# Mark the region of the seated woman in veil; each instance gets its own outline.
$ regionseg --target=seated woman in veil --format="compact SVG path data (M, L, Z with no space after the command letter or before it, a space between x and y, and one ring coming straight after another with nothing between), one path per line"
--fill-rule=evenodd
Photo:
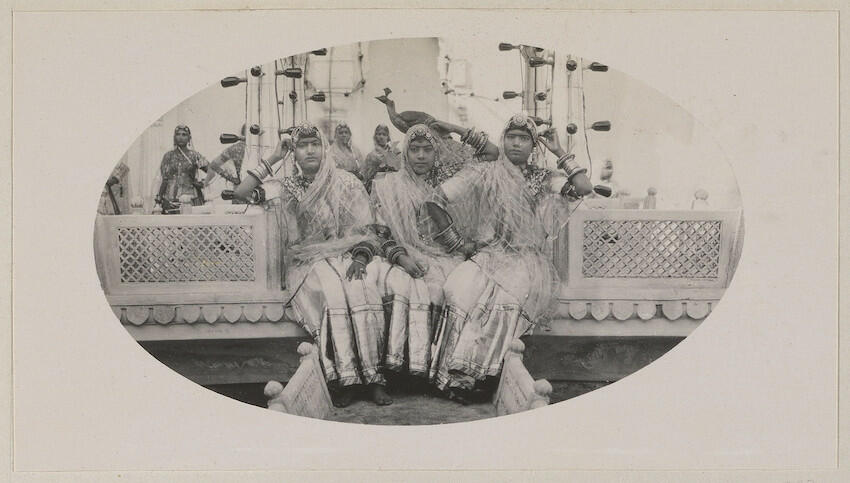
M442 311L443 299L443 285L448 275L464 258L458 253L447 254L433 239L439 232L427 213L425 202L435 196L435 188L462 168L464 161L457 157L443 158L442 142L428 126L418 124L409 128L401 145L401 169L375 181L372 190L372 200L375 211L378 235L382 238L382 253L386 254L385 261L378 262L377 281L378 291L384 298L389 321L386 360L386 368L427 378L431 357L431 347L435 323ZM471 225L472 213L455 211L453 206L450 210L454 219L464 226ZM481 136L473 149L474 153L483 154L488 150L486 137ZM499 149L491 145L490 150Z
M495 162L472 165L442 184L437 197L427 203L428 211L440 231L436 238L448 253L459 251L469 259L452 271L444 286L444 311L440 322L429 375L438 388L463 401L475 396L475 392L488 396L501 369L502 361L512 339L528 334L534 326L549 318L555 305L558 279L554 266L544 250L546 235L538 208L539 203L547 194L556 193L568 198L578 198L593 190L584 172L560 146L555 131L551 129L539 137L534 122L525 115L516 115L510 119L502 133L499 159ZM528 162L539 141L559 158L559 164L566 172L551 171ZM476 219L475 227L465 235L457 228L452 212L452 207L473 206Z
M385 323L380 297L374 285L367 282L367 267L379 248L372 226L374 222L368 196L362 184L354 175L336 167L319 130L307 122L293 130L291 138L286 135L268 161L260 159L256 168L251 169L235 191L235 196L244 199L270 199L278 206L287 287L291 295L293 318L303 326L316 341L323 370L337 407L351 403L355 387L365 384L372 399L381 406L392 402L384 390L385 381L381 359L385 344ZM273 177L273 165L290 155L294 160L295 175L282 178Z

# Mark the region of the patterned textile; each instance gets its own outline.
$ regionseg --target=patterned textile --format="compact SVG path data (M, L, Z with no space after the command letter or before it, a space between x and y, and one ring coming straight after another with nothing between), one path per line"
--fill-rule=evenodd
M235 174L231 173L227 170L223 168L213 168L216 172L218 174L235 186L239 184L242 176L242 165L246 150L246 144L244 141L240 141L229 146L220 154L219 158L222 164L230 160L233 164L235 169Z
M342 255L315 262L291 302L295 317L317 341L320 351L320 357L327 382L344 386L375 383L384 384L382 358L385 348L385 320L380 298L373 283L369 282L369 274L362 280L346 280L345 273L352 262L349 256ZM368 271L374 272L374 264L370 264Z
M198 152L187 148L182 150L178 147L171 151L165 153L161 162L160 171L163 183L160 189L159 196L177 203L181 195L191 195L194 204L201 204L194 184L198 179L198 169L208 166L208 161Z
M352 144L350 147L341 146L337 143L333 143L327 152L337 168L342 169L360 177L361 165L364 159L358 148Z

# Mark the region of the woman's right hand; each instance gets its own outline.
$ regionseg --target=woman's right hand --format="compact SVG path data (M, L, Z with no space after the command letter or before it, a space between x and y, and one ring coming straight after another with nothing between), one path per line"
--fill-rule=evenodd
M281 160L285 157L287 153L293 149L293 142L292 137L288 134L282 134L280 141L276 147L269 160L271 163L275 163Z

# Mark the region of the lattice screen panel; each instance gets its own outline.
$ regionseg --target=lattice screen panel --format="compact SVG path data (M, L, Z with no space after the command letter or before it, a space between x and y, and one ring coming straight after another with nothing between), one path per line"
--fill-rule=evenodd
M584 224L583 258L582 271L585 278L717 278L720 264L721 232L721 220L586 220Z
M255 277L254 233L251 225L199 225L195 226L150 226L118 227L118 236L120 279L122 283L253 281Z

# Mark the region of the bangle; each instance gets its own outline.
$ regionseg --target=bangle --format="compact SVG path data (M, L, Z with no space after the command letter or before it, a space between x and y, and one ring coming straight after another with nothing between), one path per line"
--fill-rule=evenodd
M481 134L471 127L461 139L462 143L473 147L477 147L477 145L480 135Z
M586 168L576 166L572 170L568 170L567 173L567 177L569 182L571 182L574 177L579 174L588 172Z
M569 166L569 162L574 160L575 156L576 155L564 153L565 154L559 157L556 164L558 168L562 169L566 169L566 166ZM573 164L575 164L574 161Z
M267 177L271 175L271 167L264 160L260 159L257 167L248 170L247 172L253 176L261 182Z
M351 251L352 257L356 257L358 255L364 255L367 260L367 264L371 260L374 255L374 252L371 247L366 242L362 242L353 247Z
M451 222L446 228L433 236L434 240L441 237L446 234L449 230L453 228L453 222Z
M471 134L472 134L473 130L471 127L470 130L469 128L463 136L462 134L460 141L465 144Z
M456 229L455 230L452 224L447 229L442 232L440 238L443 238L440 242L447 250L450 254L464 244L464 241Z
M395 240L391 239L390 239L383 242L380 247L380 250L386 254L391 249L396 246L396 244Z
M390 250L387 257L388 261L392 264L396 264L400 256L408 254L405 248L400 246L396 246Z
M586 173L587 169L580 166L574 159L574 155L570 154L565 154L559 158L557 163L558 167L562 169L566 172L569 181L571 181L574 176L581 173Z
M575 160L575 156L572 154L565 154L558 158L557 164L558 168L563 169L567 174L570 179L575 175L582 172L587 172L586 168L581 167Z
M485 149L487 145L488 141L488 137L487 133L483 132L481 132L479 136L479 140L477 148L475 153L476 155L480 155Z
M273 170L272 165L272 164L260 158L259 162L264 166L267 171L271 174Z
M262 183L264 178L263 176L254 169L248 169L247 171L248 175L252 176L254 178L259 182Z

